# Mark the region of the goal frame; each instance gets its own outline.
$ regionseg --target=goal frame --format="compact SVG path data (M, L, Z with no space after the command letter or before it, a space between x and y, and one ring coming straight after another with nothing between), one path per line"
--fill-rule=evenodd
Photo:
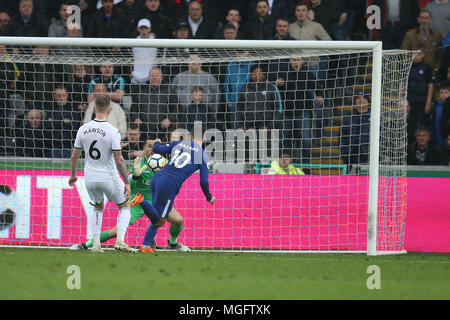
M145 47L168 48L205 48L210 49L217 48L224 49L228 48L247 49L283 49L346 50L364 50L371 51L373 55L371 101L370 137L369 181L367 239L367 256L373 256L383 254L399 254L406 253L406 251L377 251L378 194L379 174L379 155L382 83L382 42L378 41L292 41L270 40L211 40L181 39L135 39L113 38L63 38L41 37L0 37L0 44L8 46L30 46L89 47ZM319 251L323 253L337 253L333 251ZM365 253L360 251L350 251L356 253Z

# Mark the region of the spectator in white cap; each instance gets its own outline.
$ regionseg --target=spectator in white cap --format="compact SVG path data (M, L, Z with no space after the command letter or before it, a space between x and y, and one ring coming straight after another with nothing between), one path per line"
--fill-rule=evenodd
M134 66L132 74L132 82L136 84L143 83L147 82L150 70L155 66L154 62L157 56L157 48L141 47L133 47L134 62ZM139 33L138 39L154 39L155 37L153 33L151 33L151 24L150 20L146 19L142 19L138 21L137 29Z

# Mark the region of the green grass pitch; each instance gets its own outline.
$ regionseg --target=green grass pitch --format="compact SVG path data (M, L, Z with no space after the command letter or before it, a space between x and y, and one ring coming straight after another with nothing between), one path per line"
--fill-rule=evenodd
M95 299L216 300L242 299L275 300L334 299L450 299L450 254L427 254L409 253L405 255L369 257L361 254L295 254L198 252L182 253L166 251L159 251L153 254L130 254L109 250L96 255L88 251L73 251L62 249L4 248L0 249L0 268L2 276L0 282L0 299ZM80 266L80 289L68 290L67 281L72 274L66 272L71 265ZM367 281L372 274L367 272L367 268L373 264L380 268L380 289L367 289Z

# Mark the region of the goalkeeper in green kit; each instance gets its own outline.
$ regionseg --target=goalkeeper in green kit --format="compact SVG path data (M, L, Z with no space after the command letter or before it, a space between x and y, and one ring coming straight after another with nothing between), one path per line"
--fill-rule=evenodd
M137 192L139 192L143 194L146 200L151 201L151 194L150 183L155 173L148 167L147 162L152 154L153 140L147 138L144 148L144 157L138 157L134 160L132 168L129 173L129 178L131 189L131 196L130 200L132 200ZM171 224L170 231L169 248L184 252L190 251L190 248L178 242L177 240L183 226L183 218L175 208L172 208L168 220ZM131 215L129 225L133 225L138 219L146 214L140 205L135 205L131 210ZM117 229L115 227L111 229L103 231L100 236L100 241L105 242L112 238L115 238L117 234ZM91 239L83 243L73 245L69 248L72 250L85 250L91 247L93 242ZM154 241L150 248L141 248L141 252L153 252L156 245Z

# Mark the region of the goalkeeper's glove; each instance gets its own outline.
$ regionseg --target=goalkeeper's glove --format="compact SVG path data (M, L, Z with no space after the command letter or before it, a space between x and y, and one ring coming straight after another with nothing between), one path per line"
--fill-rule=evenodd
M147 167L147 164L141 165L142 159L141 157L136 157L133 163L133 177L137 178L137 177L141 176L141 175L143 172Z

